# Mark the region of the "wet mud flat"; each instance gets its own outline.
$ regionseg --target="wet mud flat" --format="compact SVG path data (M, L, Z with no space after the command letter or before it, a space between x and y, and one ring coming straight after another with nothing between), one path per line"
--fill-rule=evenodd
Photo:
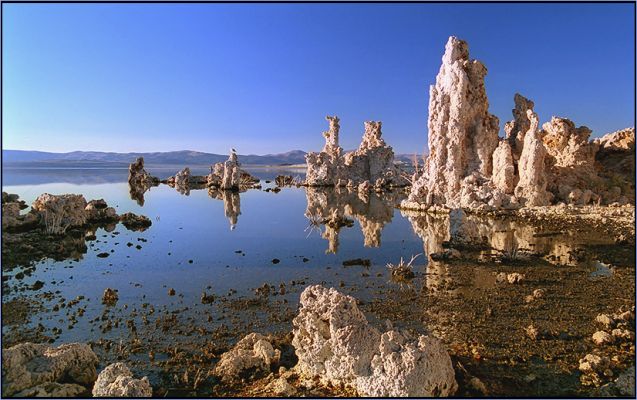
M194 295L173 289L167 281L159 300L148 301L143 282L129 282L136 294L103 305L102 292L85 293L79 288L75 297L55 289L56 283L46 273L41 257L65 259L65 268L73 272L75 257L109 239L132 251L153 239L114 227L96 232L74 233L75 239L39 240L34 237L26 241L31 249L3 239L3 302L3 340L5 347L27 341L58 344L75 339L89 342L100 359L100 368L117 361L125 361L137 376L148 375L155 396L272 396L271 382L286 372L296 395L320 396L355 395L347 388L326 387L288 374L297 361L291 343L292 320L297 313L300 294L308 285L318 283L354 297L372 324L383 328L389 325L419 333L431 333L443 340L451 356L462 396L596 396L602 386L635 364L634 318L622 326L633 332L633 339L596 346L591 337L602 328L595 320L599 314L635 312L635 249L630 210L619 214L592 218L600 224L582 224L579 217L557 219L536 214L536 218L505 216L466 215L459 219L450 216L405 212L416 235L423 239L422 255L413 265L413 279L397 279L386 266L360 260L342 265L316 266L286 279L264 280L262 285L220 293L206 287ZM238 381L226 381L212 372L221 355L251 331L269 335L274 346L282 351L281 361L272 367L271 374L249 371ZM590 383L578 368L580 359L593 352L610 358L609 372ZM295 256L301 266L305 257L301 254ZM600 234L601 224L609 230L606 234Z

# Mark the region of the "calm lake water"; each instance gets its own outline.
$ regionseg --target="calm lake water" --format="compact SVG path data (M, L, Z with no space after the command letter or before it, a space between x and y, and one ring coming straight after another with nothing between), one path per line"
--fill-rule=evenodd
M359 299L371 322L381 325L388 319L396 326L434 333L451 346L478 342L492 364L476 361L458 349L454 354L469 369L483 370L485 383L497 379L500 369L510 369L509 358L523 364L525 360L550 354L549 361L537 366L535 383L525 380L528 368L519 371L512 384L492 392L502 394L570 394L579 393L576 373L555 378L554 371L567 365L576 370L576 358L585 355L591 345L586 337L595 331L594 319L598 312L614 312L620 307L634 305L634 246L622 248L594 232L552 232L550 226L541 231L521 221L439 217L403 212L395 208L405 193L361 196L354 192L286 187L279 193L251 190L237 194L193 190L187 196L164 184L153 188L144 195L143 207L129 196L126 170L3 170L3 191L17 194L29 204L40 194L82 193L87 200L102 198L120 214L128 211L149 216L153 225L144 232L132 232L119 225L110 230L98 229L75 260L43 259L22 279L15 278L21 267L2 271L6 290L2 305L16 300L31 303L25 322L2 326L5 343L42 337L55 344L74 341L129 344L124 356L106 348L99 356L105 360L124 359L149 375L154 384L166 379L150 365L146 354L152 350L158 360L168 356L170 346L182 346L192 352L215 341L227 346L249 332L290 332L300 293L307 285L318 283L334 287ZM455 230L486 244L480 249L461 250L463 261L434 261L427 255L443 251ZM557 356L555 344L539 346L525 338L524 328L532 322L543 327L559 341L561 337L574 337ZM414 262L415 280L407 284L393 280L386 265L422 253ZM262 179L263 189L274 186L265 182L280 174L301 175L303 171L255 168L248 171ZM496 273L524 272L525 285L498 284ZM109 308L100 302L105 288L118 289L119 301ZM547 292L540 305L525 305L524 298L540 287ZM344 260L369 259L372 265L343 267ZM177 172L149 170L162 179ZM215 296L215 302L202 304L202 293ZM266 283L270 297L257 290ZM329 220L346 221L341 228ZM192 169L193 174L206 174L206 170ZM504 253L513 261L501 261ZM77 304L67 304L82 295ZM37 280L44 284L34 291Z

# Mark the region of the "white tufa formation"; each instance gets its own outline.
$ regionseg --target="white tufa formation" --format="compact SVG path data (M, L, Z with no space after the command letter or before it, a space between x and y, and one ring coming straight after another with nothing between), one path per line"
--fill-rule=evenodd
M2 350L2 395L20 397L47 393L51 396L73 393L77 395L81 391L80 386L90 386L95 380L97 376L96 369L98 358L88 345L79 343L67 344L54 348L42 344L24 343ZM57 383L60 385L47 385L52 383Z
M342 150L338 143L340 126L338 116L326 116L330 125L329 130L323 133L326 141L322 151L318 153L311 152L306 155L307 169L306 185L311 186L356 186L368 182L376 187L395 186L407 186L409 182L394 164L394 156L393 149L382 140L381 121L365 121L365 130L361 143L356 151L350 152L343 155Z
M293 345L299 360L296 369L303 376L310 379L317 377L325 383L336 385L342 384L352 387L362 396L396 397L401 396L417 397L448 396L453 395L457 388L450 357L439 340L428 336L413 337L406 333L392 330L382 333L370 325L364 315L358 308L355 299L319 285L306 287L301 296L301 307L293 322Z
M485 67L478 61L470 60L467 43L454 37L449 37L435 85L430 88L428 129L429 153L422 174L416 176L408 199L401 204L402 209L463 208L485 210L526 206L545 206L559 202L581 205L618 202L622 205L634 198L634 128L613 133L593 142L588 141L591 131L586 127L576 127L572 121L555 116L540 129L533 102L519 94L514 95L513 120L505 124L505 139L498 139L498 118L488 113L488 102L484 86Z
M254 368L261 371L269 371L272 364L278 363L281 355L280 350L274 349L266 337L258 333L251 333L242 339L229 351L223 354L220 359L215 368L215 374L226 380L231 380L239 378L239 374L246 370Z
M462 202L461 188L464 179L474 175L476 180L490 177L492 172L492 155L498 144L498 118L488 113L488 102L484 85L484 78L487 72L485 66L478 61L469 59L468 43L455 37L450 37L446 45L441 67L436 79L436 83L430 87L429 116L428 124L430 153L425 165L424 173L412 188L408 201L430 204L445 204L451 206L460 206Z
M106 367L98 376L92 391L93 397L152 397L152 390L148 378L137 379L133 378L133 374L124 363L115 363Z
M518 166L519 172L519 181L515 189L515 195L522 200L524 205L531 206L541 206L548 205L550 200L550 195L546 190L546 177L544 169L546 153L538 128L539 121L537 115L531 110L527 110L527 115L531 123L529 129L525 134L524 145Z

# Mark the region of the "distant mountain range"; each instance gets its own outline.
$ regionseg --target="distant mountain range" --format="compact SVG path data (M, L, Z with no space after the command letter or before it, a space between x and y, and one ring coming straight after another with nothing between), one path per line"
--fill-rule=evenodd
M217 154L186 150L180 151L144 153L126 153L83 151L77 151L65 153L59 153L19 150L2 150L2 167L79 167L91 168L108 167L126 167L138 157L144 157L145 165L152 166L168 166L172 165L189 166L208 166L228 159L228 155ZM275 166L305 164L305 152L301 150L294 150L284 153L260 155L238 155L239 161L244 165L270 165ZM396 155L396 160L412 164L413 155Z

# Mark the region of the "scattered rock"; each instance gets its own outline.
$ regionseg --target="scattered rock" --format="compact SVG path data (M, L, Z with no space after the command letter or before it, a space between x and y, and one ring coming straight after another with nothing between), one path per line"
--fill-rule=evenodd
M525 332L528 337L533 340L537 340L539 336L540 333L539 330L532 325L529 325L526 329L525 327Z
M135 231L143 231L152 225L152 221L147 217L142 215L138 215L129 212L124 214L120 216L120 221L127 229Z
M345 267L350 266L354 266L358 265L366 267L370 267L372 262L368 259L364 259L358 258L356 259L352 259L343 261L342 264Z
M270 391L277 396L286 397L291 397L297 395L297 390L291 385L289 383L285 377L282 376L277 379L273 381L266 386L266 390Z
M109 305L107 306L112 306L116 304L118 300L118 295L117 290L112 289L107 287L104 291L102 299L102 304Z
M607 328L614 326L615 322L612 317L606 314L599 314L596 318L596 322L597 322L603 325Z
M525 278L525 276L524 274L516 273L509 273L511 274L507 274L507 279L508 283L513 284L521 283Z
M614 340L613 336L604 331L596 331L592 336L593 341L597 346L612 343Z

